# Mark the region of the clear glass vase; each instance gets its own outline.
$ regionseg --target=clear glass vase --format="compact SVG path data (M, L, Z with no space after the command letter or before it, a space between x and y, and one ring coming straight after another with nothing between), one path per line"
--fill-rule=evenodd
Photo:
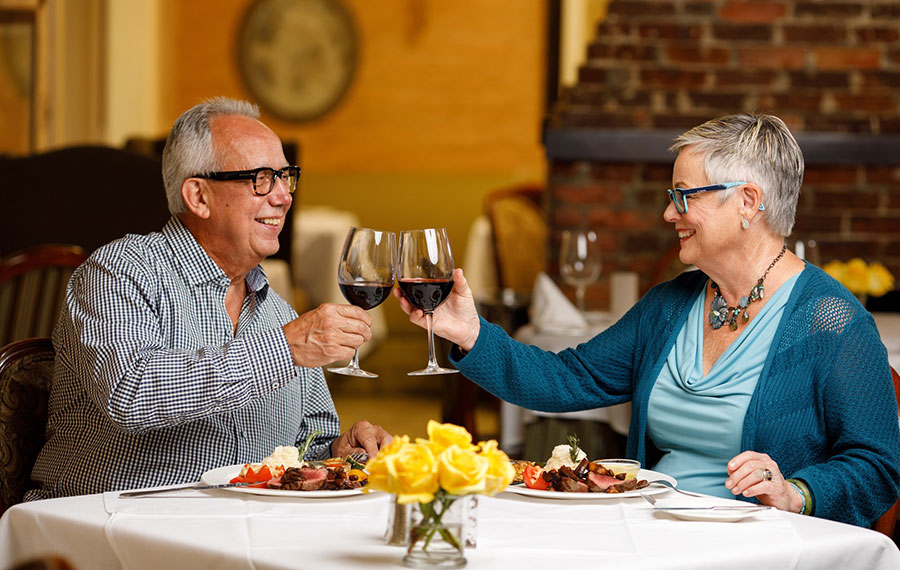
M414 503L410 509L409 536L406 556L402 559L405 566L417 568L460 568L466 565L465 553L466 539L465 526L467 497L449 495L440 492L431 503Z

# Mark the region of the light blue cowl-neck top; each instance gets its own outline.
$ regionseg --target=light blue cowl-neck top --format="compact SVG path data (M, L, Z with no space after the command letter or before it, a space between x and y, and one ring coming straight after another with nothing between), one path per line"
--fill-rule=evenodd
M747 408L761 373L787 301L797 279L796 274L779 288L751 321L744 325L739 335L716 361L707 375L703 376L703 348L704 324L709 315L705 300L705 288L697 297L685 323L681 329L650 394L647 425L648 434L663 456L652 469L671 475L677 479L680 488L733 499L732 492L723 485L727 477L726 463L741 451L742 428Z

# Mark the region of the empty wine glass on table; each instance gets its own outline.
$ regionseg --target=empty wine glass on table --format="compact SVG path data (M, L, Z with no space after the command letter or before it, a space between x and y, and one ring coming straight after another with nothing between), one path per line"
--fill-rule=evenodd
M586 287L598 280L601 272L601 263L599 253L599 242L596 232L589 230L563 230L562 235L559 264L561 275L565 282L575 288L576 294L576 305L580 312L585 313L585 295Z
M394 284L395 268L396 237L394 233L356 227L351 227L344 242L338 269L338 285L347 302L370 311L387 299ZM327 368L331 372L344 375L372 378L377 378L377 374L363 370L359 365L359 348L346 367Z
M433 322L433 312L449 295L453 287L453 275L454 265L446 228L402 231L399 236L399 259L397 271L398 284L404 296L411 305L425 313L429 355L427 367L407 374L411 375L427 375L455 373L459 370L440 367L436 361L432 326Z

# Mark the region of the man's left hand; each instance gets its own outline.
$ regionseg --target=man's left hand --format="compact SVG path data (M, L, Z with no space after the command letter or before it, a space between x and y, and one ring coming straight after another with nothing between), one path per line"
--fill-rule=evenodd
M387 445L392 441L393 437L381 427L364 420L359 420L350 429L333 442L331 449L333 457L344 457L352 453L364 452L370 457L375 457L379 449Z

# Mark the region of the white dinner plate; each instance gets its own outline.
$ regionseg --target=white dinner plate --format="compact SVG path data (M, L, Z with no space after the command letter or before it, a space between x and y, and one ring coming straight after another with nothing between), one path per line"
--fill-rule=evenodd
M335 490L301 491L250 487L229 487L224 490L260 495L315 499L326 498L339 498L359 495L364 493L362 489ZM201 481L206 484L215 485L228 483L240 474L244 464L238 464L209 470L201 475Z
M735 522L762 512L765 509L755 510L723 510L678 510L656 511L682 520L693 521Z
M651 495L667 492L668 487L660 485L653 485L637 490L628 491L621 493L585 493L552 491L532 489L522 485L508 486L505 490L519 495L549 499L571 500L614 499L619 498L640 497L641 493ZM637 473L637 478L650 481L657 480L665 480L677 486L676 479L668 475L650 470L642 469Z

